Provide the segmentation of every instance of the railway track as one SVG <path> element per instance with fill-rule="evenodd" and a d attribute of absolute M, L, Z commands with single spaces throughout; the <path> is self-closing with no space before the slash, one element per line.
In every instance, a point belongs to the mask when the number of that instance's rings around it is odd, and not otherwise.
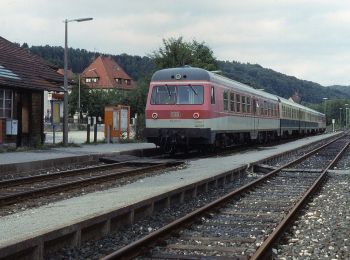
<path fill-rule="evenodd" d="M 0 181 L 0 207 L 18 203 L 29 199 L 56 193 L 90 185 L 118 179 L 128 176 L 133 176 L 143 174 L 147 172 L 177 165 L 181 163 L 177 161 L 167 161 L 163 162 L 159 161 L 143 161 L 139 162 L 135 161 L 131 161 L 115 163 L 71 170 L 61 171 L 56 173 L 36 175 L 8 180 Z"/>
<path fill-rule="evenodd" d="M 349 145 L 350 136 L 343 136 L 321 147 L 316 149 L 227 195 L 163 227 L 141 239 L 126 246 L 105 257 L 104 259 L 128 259 L 133 257 L 159 259 L 212 259 L 229 257 L 259 259 L 265 257 L 270 254 L 272 245 L 281 234 L 298 210 L 322 182 L 325 178 L 327 170 L 337 161 Z"/>

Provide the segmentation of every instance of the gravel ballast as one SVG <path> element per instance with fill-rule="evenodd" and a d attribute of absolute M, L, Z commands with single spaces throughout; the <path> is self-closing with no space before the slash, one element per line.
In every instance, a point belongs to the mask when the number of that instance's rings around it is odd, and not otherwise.
<path fill-rule="evenodd" d="M 284 237 L 283 242 L 278 245 L 273 251 L 276 255 L 276 259 L 350 259 L 350 202 L 350 173 L 348 174 L 330 174 L 329 178 L 327 182 L 293 225 L 288 234 Z"/>

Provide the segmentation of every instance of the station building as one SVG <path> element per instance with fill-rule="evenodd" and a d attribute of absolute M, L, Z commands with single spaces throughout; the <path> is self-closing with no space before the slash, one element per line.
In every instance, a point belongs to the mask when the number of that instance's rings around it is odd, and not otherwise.
<path fill-rule="evenodd" d="M 16 44 L 12 43 L 4 38 L 0 37 L 0 147 L 5 146 L 35 146 L 44 143 L 44 91 L 63 92 L 63 76 L 56 72 L 56 69 L 41 58 L 20 47 Z"/>

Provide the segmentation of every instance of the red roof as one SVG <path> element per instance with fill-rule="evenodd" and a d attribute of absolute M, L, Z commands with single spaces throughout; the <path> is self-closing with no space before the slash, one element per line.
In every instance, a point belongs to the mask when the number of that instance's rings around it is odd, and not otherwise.
<path fill-rule="evenodd" d="M 55 91 L 62 91 L 63 83 L 63 79 L 62 75 L 58 74 L 52 65 L 48 64 L 46 61 L 13 43 L 1 37 L 0 38 L 0 87 L 15 88 L 20 88 Z"/>
<path fill-rule="evenodd" d="M 125 89 L 130 90 L 136 88 L 132 79 L 118 64 L 112 57 L 108 56 L 99 56 L 95 61 L 88 66 L 82 73 L 81 76 L 85 84 L 91 88 L 108 89 L 112 88 Z M 96 79 L 96 82 L 92 81 L 93 82 L 87 82 L 86 79 L 90 79 L 92 78 Z"/>

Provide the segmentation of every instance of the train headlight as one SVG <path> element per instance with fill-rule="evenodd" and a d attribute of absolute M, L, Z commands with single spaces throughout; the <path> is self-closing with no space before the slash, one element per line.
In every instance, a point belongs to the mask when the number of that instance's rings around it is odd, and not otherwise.
<path fill-rule="evenodd" d="M 153 119 L 157 119 L 158 118 L 158 114 L 154 112 L 153 114 L 152 112 L 152 117 Z"/>
<path fill-rule="evenodd" d="M 194 112 L 196 113 L 193 113 L 193 117 L 194 119 L 198 119 L 200 116 L 198 112 Z"/>

